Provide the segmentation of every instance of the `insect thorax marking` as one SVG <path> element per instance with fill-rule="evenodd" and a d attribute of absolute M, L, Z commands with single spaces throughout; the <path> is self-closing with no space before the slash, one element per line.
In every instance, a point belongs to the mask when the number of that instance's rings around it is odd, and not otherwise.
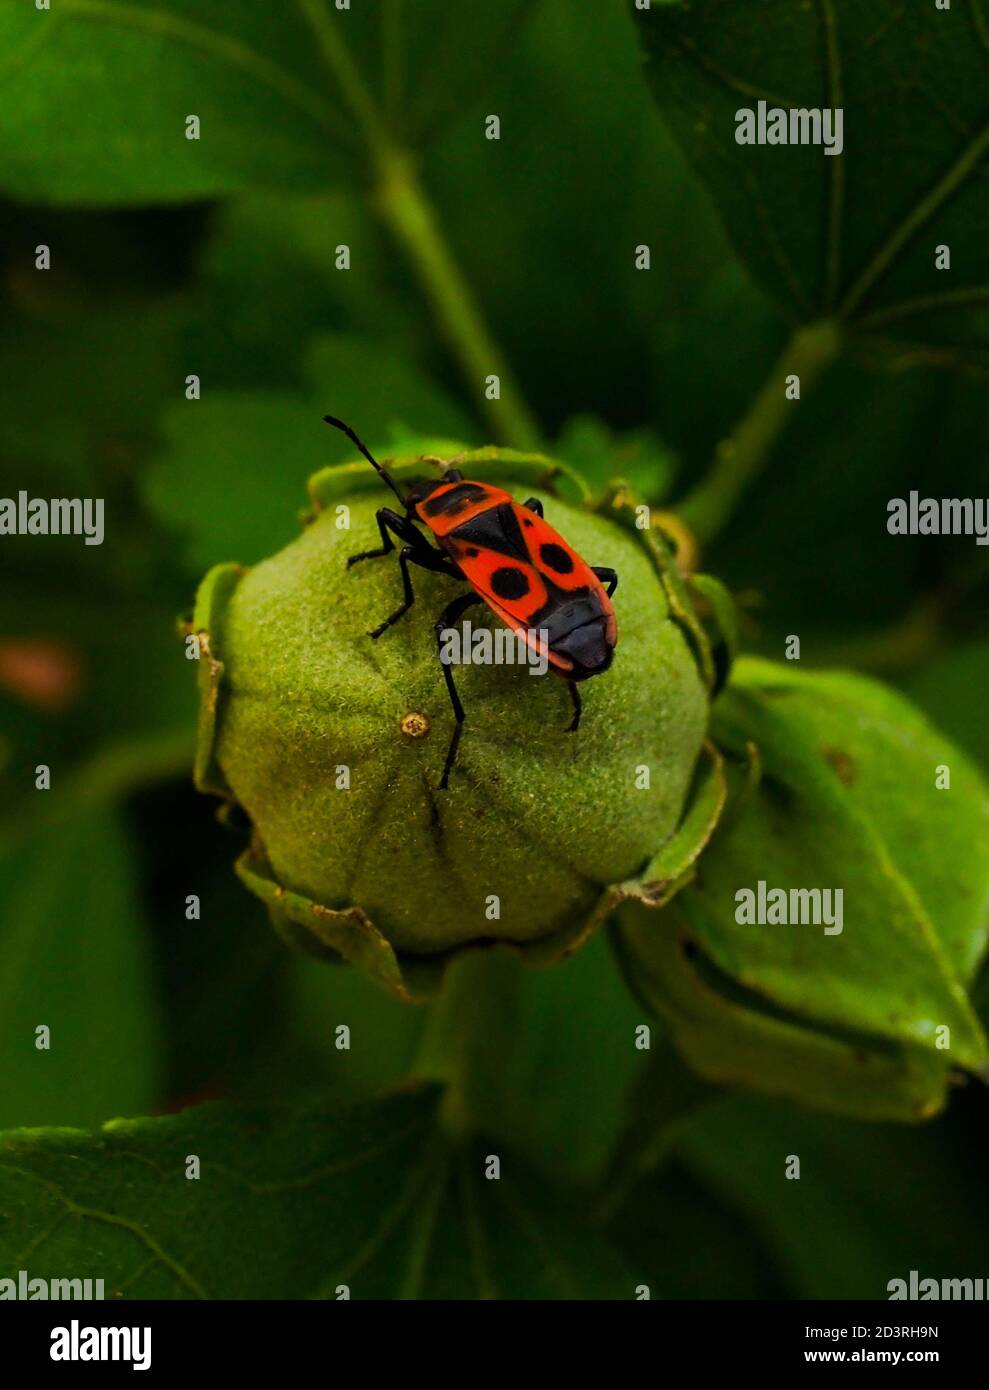
<path fill-rule="evenodd" d="M 474 503 L 488 494 L 486 488 L 480 484 L 465 481 L 453 484 L 438 491 L 423 503 L 423 512 L 427 517 L 454 516 L 470 507 Z"/>
<path fill-rule="evenodd" d="M 464 542 L 529 563 L 529 553 L 511 503 L 504 503 L 479 513 L 456 528 L 455 536 L 458 541 Z"/>

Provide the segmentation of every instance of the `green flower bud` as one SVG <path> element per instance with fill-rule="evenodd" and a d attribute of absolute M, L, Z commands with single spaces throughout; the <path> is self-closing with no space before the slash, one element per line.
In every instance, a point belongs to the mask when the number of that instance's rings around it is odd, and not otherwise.
<path fill-rule="evenodd" d="M 674 1042 L 694 1069 L 713 1080 L 864 1118 L 909 1120 L 927 1117 L 943 1107 L 950 1078 L 986 1071 L 989 1047 L 968 995 L 989 938 L 989 796 L 976 770 L 906 700 L 873 681 L 844 673 L 802 673 L 790 667 L 747 658 L 737 664 L 732 683 L 713 707 L 712 736 L 736 761 L 725 815 L 689 887 L 659 917 L 630 902 L 619 907 L 615 937 L 629 982 L 650 1009 L 668 1023 Z M 767 905 L 753 918 L 756 898 Z"/>
<path fill-rule="evenodd" d="M 617 570 L 618 649 L 611 670 L 583 684 L 584 715 L 578 732 L 566 732 L 572 713 L 566 683 L 518 664 L 457 666 L 454 672 L 467 717 L 448 789 L 438 787 L 454 720 L 438 657 L 434 623 L 466 585 L 413 567 L 414 607 L 375 641 L 368 634 L 401 603 L 402 585 L 395 554 L 347 567 L 347 557 L 381 544 L 374 513 L 390 500 L 365 464 L 325 470 L 310 482 L 314 513 L 296 541 L 255 567 L 218 566 L 202 582 L 195 621 L 203 654 L 198 785 L 239 803 L 253 823 L 253 842 L 237 868 L 246 884 L 267 901 L 277 926 L 299 944 L 357 963 L 397 993 L 418 997 L 430 993 L 450 952 L 476 942 L 510 941 L 539 961 L 573 950 L 602 919 L 614 884 L 627 894 L 655 890 L 656 876 L 642 874 L 665 848 L 682 847 L 684 814 L 706 728 L 711 657 L 661 534 L 637 531 L 621 494 L 609 497 L 610 518 L 569 503 L 535 485 L 555 472 L 545 459 L 486 450 L 457 459 L 462 472 L 544 501 L 547 518 L 588 562 Z M 432 474 L 436 460 L 406 459 L 388 465 L 401 484 Z M 467 614 L 475 630 L 502 626 L 481 604 Z"/>

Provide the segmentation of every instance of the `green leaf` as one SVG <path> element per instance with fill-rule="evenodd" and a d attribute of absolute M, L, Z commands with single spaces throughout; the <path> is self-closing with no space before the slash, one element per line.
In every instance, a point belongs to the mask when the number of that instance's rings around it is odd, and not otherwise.
<path fill-rule="evenodd" d="M 0 0 L 0 48 L 9 109 L 0 138 L 4 188 L 24 200 L 113 205 L 211 196 L 251 187 L 319 188 L 335 177 L 362 177 L 364 139 L 420 144 L 482 90 L 485 71 L 513 35 L 527 7 L 520 0 L 484 7 L 478 15 L 438 0 L 419 0 L 413 11 L 395 3 L 338 10 L 331 1 L 217 0 L 205 10 L 196 0 L 60 0 L 52 11 Z M 186 119 L 199 117 L 199 139 L 186 137 Z"/>
<path fill-rule="evenodd" d="M 989 728 L 984 716 L 982 701 L 973 697 L 973 692 L 989 689 L 989 647 L 984 641 L 964 644 L 928 664 L 907 681 L 907 692 L 979 764 L 985 776 L 989 776 Z"/>
<path fill-rule="evenodd" d="M 251 564 L 297 535 L 299 512 L 306 502 L 305 479 L 327 464 L 354 457 L 353 445 L 321 421 L 328 411 L 349 420 L 381 458 L 390 455 L 390 440 L 412 429 L 425 439 L 469 437 L 473 432 L 466 416 L 446 395 L 403 361 L 386 357 L 371 343 L 355 337 L 326 335 L 316 340 L 307 355 L 311 394 L 220 392 L 174 406 L 164 417 L 165 448 L 145 473 L 145 495 L 158 518 L 184 535 L 184 554 L 191 568 L 199 569 L 227 559 Z"/>
<path fill-rule="evenodd" d="M 312 194 L 256 191 L 228 200 L 215 209 L 197 274 L 186 299 L 188 322 L 184 362 L 201 375 L 205 396 L 220 387 L 233 390 L 299 388 L 301 355 L 327 326 L 359 325 L 363 335 L 374 338 L 385 357 L 401 355 L 412 360 L 426 356 L 433 323 L 401 277 L 394 277 L 395 253 L 360 189 L 348 187 Z M 336 247 L 348 246 L 352 257 L 346 270 L 336 268 Z M 258 313 L 259 304 L 277 305 L 277 314 Z M 186 366 L 175 377 L 184 380 Z"/>
<path fill-rule="evenodd" d="M 637 1278 L 649 1286 L 651 1298 L 691 1299 L 778 1299 L 785 1295 L 774 1261 L 760 1231 L 744 1219 L 736 1203 L 720 1199 L 680 1164 L 667 1164 L 658 1172 L 641 1176 L 607 1226 L 607 1234 L 636 1271 Z"/>
<path fill-rule="evenodd" d="M 146 1112 L 157 1100 L 159 1038 L 145 924 L 138 905 L 128 843 L 115 812 L 97 806 L 78 809 L 68 818 L 42 827 L 17 849 L 8 848 L 0 861 L 0 969 L 4 998 L 0 1021 L 0 1054 L 3 1058 L 3 1085 L 0 1089 L 0 1122 L 4 1127 L 49 1124 L 91 1125 L 117 1114 Z M 43 1024 L 51 1031 L 48 1050 L 36 1048 L 36 1029 Z M 55 788 L 34 797 L 58 797 Z"/>
<path fill-rule="evenodd" d="M 390 128 L 415 147 L 421 147 L 436 135 L 441 129 L 481 103 L 493 73 L 516 44 L 532 7 L 531 0 L 500 0 L 480 6 L 451 5 L 448 0 L 416 0 L 413 6 L 398 0 L 386 0 L 375 6 L 352 5 L 353 48 L 363 74 L 377 93 Z"/>
<path fill-rule="evenodd" d="M 177 305 L 139 296 L 79 294 L 69 272 L 61 282 L 54 275 L 51 301 L 22 294 L 0 333 L 0 375 L 7 385 L 7 400 L 0 418 L 0 465 L 7 497 L 23 489 L 32 497 L 82 496 L 103 500 L 105 537 L 102 545 L 86 545 L 79 536 L 4 536 L 1 541 L 5 574 L 0 591 L 0 633 L 5 642 L 49 648 L 52 668 L 64 671 L 61 693 L 49 709 L 27 688 L 17 695 L 14 682 L 2 682 L 0 720 L 12 730 L 10 794 L 37 811 L 45 800 L 34 791 L 33 769 L 41 760 L 61 770 L 106 741 L 176 729 L 194 717 L 187 665 L 175 636 L 175 617 L 187 589 L 176 584 L 165 555 L 165 542 L 134 497 L 134 479 L 151 444 L 161 403 L 181 397 L 185 365 L 177 348 Z"/>
<path fill-rule="evenodd" d="M 963 1125 L 952 1125 L 950 1116 L 910 1133 L 907 1143 L 901 1128 L 885 1125 L 865 1126 L 750 1097 L 716 1105 L 695 1119 L 676 1150 L 691 1172 L 742 1217 L 771 1250 L 788 1298 L 886 1300 L 888 1281 L 910 1274 L 972 1276 L 984 1268 L 989 1209 L 980 1154 Z M 951 1175 L 938 1185 L 938 1202 L 917 1201 L 934 1174 Z M 800 1178 L 788 1180 L 784 1174 L 790 1155 L 800 1159 Z"/>
<path fill-rule="evenodd" d="M 42 575 L 38 582 L 22 576 L 6 580 L 6 590 L 0 598 L 0 622 L 5 636 L 28 640 L 40 636 L 57 644 L 79 668 L 78 694 L 63 714 L 60 723 L 45 725 L 42 751 L 51 755 L 41 760 L 64 765 L 103 742 L 123 736 L 178 729 L 194 720 L 195 704 L 189 689 L 189 670 L 175 632 L 175 607 L 136 601 L 123 590 L 107 585 L 105 569 L 101 569 L 97 547 L 85 548 L 77 541 L 81 556 L 61 574 Z"/>
<path fill-rule="evenodd" d="M 81 493 L 111 484 L 153 433 L 155 412 L 160 403 L 181 391 L 184 373 L 174 358 L 178 317 L 173 306 L 164 307 L 148 299 L 132 297 L 123 301 L 70 303 L 42 314 L 26 312 L 7 316 L 0 337 L 0 372 L 6 385 L 6 403 L 0 423 L 0 448 L 7 457 L 45 473 L 44 482 L 64 489 L 70 485 Z"/>
<path fill-rule="evenodd" d="M 649 430 L 639 430 L 625 436 L 618 436 L 594 416 L 582 415 L 569 419 L 552 451 L 573 466 L 599 492 L 618 477 L 628 482 L 637 494 L 650 501 L 658 501 L 669 492 L 675 470 L 675 461 L 669 448 Z"/>
<path fill-rule="evenodd" d="M 951 478 L 951 495 L 978 496 L 984 491 L 983 461 L 970 442 L 985 426 L 985 389 L 980 382 L 929 368 L 912 371 L 909 378 L 866 371 L 846 356 L 797 404 L 772 456 L 773 466 L 753 491 L 742 523 L 724 532 L 718 543 L 716 573 L 734 590 L 759 594 L 758 624 L 762 654 L 777 656 L 789 634 L 800 633 L 804 656 L 822 664 L 859 665 L 852 652 L 845 658 L 849 636 L 859 633 L 868 643 L 860 655 L 868 662 L 879 657 L 874 645 L 875 627 L 897 623 L 914 598 L 942 589 L 957 596 L 983 548 L 955 537 L 899 537 L 886 533 L 889 500 L 916 488 L 922 495 L 941 496 L 945 478 Z M 827 507 L 814 503 L 826 496 Z"/>
<path fill-rule="evenodd" d="M 922 347 L 931 361 L 957 362 L 974 354 L 989 362 L 989 248 L 981 231 L 989 214 L 984 164 L 989 145 L 985 79 L 989 62 L 989 20 L 979 0 L 941 12 L 933 4 L 904 6 L 897 0 L 822 0 L 799 6 L 787 0 L 694 0 L 690 5 L 664 5 L 636 13 L 639 32 L 649 58 L 647 74 L 656 101 L 690 160 L 707 183 L 738 252 L 766 292 L 801 322 L 836 315 L 862 333 Z M 783 146 L 736 144 L 736 113 L 762 102 L 789 110 L 839 108 L 844 111 L 844 153 L 827 156 L 821 144 Z M 936 270 L 935 247 L 950 245 L 952 272 Z"/>
<path fill-rule="evenodd" d="M 986 789 L 965 759 L 901 698 L 862 677 L 797 673 L 790 668 L 750 659 L 739 663 L 735 680 L 714 708 L 712 734 L 723 747 L 741 756 L 756 743 L 764 773 L 755 793 L 749 781 L 737 786 L 722 827 L 699 866 L 695 882 L 674 903 L 660 932 L 632 909 L 623 910 L 620 946 L 631 981 L 670 1020 L 676 1042 L 705 1076 L 790 1096 L 849 1113 L 907 1118 L 930 1113 L 943 1103 L 948 1066 L 981 1069 L 988 1048 L 965 992 L 986 945 L 989 924 L 989 859 Z M 826 935 L 823 925 L 738 922 L 739 890 L 755 891 L 760 880 L 767 888 L 843 890 L 843 931 Z M 937 767 L 951 768 L 951 790 L 936 789 Z"/>
<path fill-rule="evenodd" d="M 192 0 L 62 0 L 51 12 L 1 0 L 0 27 L 11 113 L 0 142 L 5 189 L 20 199 L 64 203 L 119 204 L 209 196 L 261 183 L 314 188 L 347 168 L 352 135 L 328 83 L 306 23 L 295 6 L 220 0 L 206 11 Z M 186 139 L 186 117 L 199 116 L 200 139 Z"/>
<path fill-rule="evenodd" d="M 455 1149 L 436 1127 L 436 1092 L 426 1089 L 340 1111 L 314 1108 L 291 1110 L 207 1106 L 170 1118 L 113 1122 L 91 1135 L 70 1129 L 5 1134 L 0 1145 L 0 1277 L 28 1267 L 35 1278 L 65 1274 L 106 1279 L 106 1297 L 195 1298 L 337 1298 L 342 1284 L 354 1299 L 511 1297 L 542 1298 L 635 1297 L 634 1281 L 616 1256 L 591 1233 L 583 1219 L 530 1176 L 510 1154 L 489 1147 Z M 501 1178 L 486 1178 L 487 1154 L 493 1152 L 501 1159 Z M 190 1154 L 200 1159 L 200 1178 L 186 1178 Z"/>
<path fill-rule="evenodd" d="M 642 60 L 625 3 L 574 5 L 568 0 L 540 0 L 512 50 L 485 75 L 485 111 L 502 113 L 502 140 L 478 143 L 479 118 L 451 126 L 425 169 L 425 181 L 442 216 L 443 232 L 480 300 L 495 337 L 524 383 L 527 398 L 549 433 L 557 433 L 571 416 L 591 413 L 621 425 L 624 446 L 627 426 L 656 421 L 684 457 L 694 450 L 695 431 L 718 423 L 711 401 L 721 402 L 728 418 L 742 409 L 776 349 L 777 319 L 736 263 L 710 203 L 657 115 L 642 77 Z M 642 242 L 651 245 L 651 270 L 635 269 L 635 251 Z M 738 282 L 730 296 L 711 299 L 725 271 Z M 771 342 L 761 341 L 767 323 Z"/>

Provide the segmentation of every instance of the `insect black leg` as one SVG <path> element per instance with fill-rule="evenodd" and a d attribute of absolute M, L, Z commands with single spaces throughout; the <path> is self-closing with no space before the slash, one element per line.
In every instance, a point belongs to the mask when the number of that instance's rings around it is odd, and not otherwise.
<path fill-rule="evenodd" d="M 602 566 L 592 566 L 592 571 L 603 583 L 607 585 L 607 593 L 610 598 L 613 595 L 618 585 L 618 577 L 616 572 L 613 568 Z"/>
<path fill-rule="evenodd" d="M 400 619 L 414 603 L 415 599 L 408 567 L 412 563 L 428 571 L 442 573 L 455 578 L 463 578 L 460 572 L 446 555 L 430 546 L 419 532 L 414 532 L 418 543 L 404 546 L 399 555 L 399 562 L 403 583 L 403 603 L 381 624 L 368 635 L 375 639 Z"/>
<path fill-rule="evenodd" d="M 403 583 L 403 604 L 381 624 L 368 634 L 373 638 L 377 638 L 404 615 L 414 602 L 414 594 L 408 568 L 408 563 L 414 563 L 424 569 L 457 578 L 463 578 L 462 572 L 446 554 L 432 546 L 409 518 L 404 517 L 387 508 L 381 508 L 376 517 L 383 544 L 381 548 L 360 553 L 348 558 L 348 568 L 358 561 L 388 554 L 395 549 L 392 533 L 407 542 L 400 553 L 399 560 Z"/>
<path fill-rule="evenodd" d="M 574 714 L 571 722 L 567 728 L 567 732 L 576 732 L 579 727 L 582 711 L 582 702 L 577 683 L 571 680 L 568 683 Z"/>
<path fill-rule="evenodd" d="M 439 785 L 440 789 L 447 789 L 449 775 L 455 761 L 462 730 L 465 714 L 453 677 L 451 665 L 441 659 L 441 665 L 456 722 L 447 754 L 443 772 Z M 442 652 L 443 633 L 457 622 L 468 608 L 480 602 L 479 596 L 473 592 L 461 596 L 448 605 L 435 624 L 438 648 Z"/>
<path fill-rule="evenodd" d="M 541 518 L 543 517 L 544 511 L 542 502 L 535 498 L 529 498 L 523 504 L 525 508 L 533 512 Z"/>
<path fill-rule="evenodd" d="M 352 555 L 347 559 L 347 568 L 364 559 L 380 557 L 390 553 L 396 547 L 391 532 L 406 541 L 414 543 L 412 532 L 421 543 L 424 539 L 409 520 L 389 508 L 382 508 L 375 514 L 383 546 Z"/>
<path fill-rule="evenodd" d="M 415 597 L 408 569 L 409 561 L 415 562 L 416 554 L 413 546 L 404 546 L 399 555 L 399 564 L 402 576 L 404 596 L 402 604 L 374 630 L 370 631 L 369 636 L 373 639 L 380 637 L 386 630 L 403 617 L 415 601 Z"/>

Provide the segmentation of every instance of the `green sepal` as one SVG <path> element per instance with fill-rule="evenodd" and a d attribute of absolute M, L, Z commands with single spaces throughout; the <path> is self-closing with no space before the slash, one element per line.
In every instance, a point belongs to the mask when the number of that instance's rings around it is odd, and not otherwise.
<path fill-rule="evenodd" d="M 668 603 L 671 617 L 680 627 L 692 651 L 705 686 L 712 694 L 719 686 L 719 674 L 709 638 L 698 616 L 686 581 L 678 565 L 675 539 L 653 520 L 648 527 L 638 526 L 638 509 L 642 504 L 624 480 L 613 480 L 594 504 L 594 510 L 608 515 L 633 532 L 647 551 L 660 578 Z"/>
<path fill-rule="evenodd" d="M 717 695 L 726 684 L 739 647 L 738 616 L 734 600 L 725 586 L 713 576 L 705 574 L 692 574 L 688 581 L 689 592 L 700 596 L 699 613 L 701 622 L 707 632 L 715 673 L 712 695 Z"/>
<path fill-rule="evenodd" d="M 646 906 L 664 907 L 693 876 L 695 864 L 715 833 L 725 806 L 727 787 L 723 758 L 714 744 L 706 741 L 684 817 L 676 832 L 645 869 L 633 888 L 626 896 L 640 897 Z"/>
<path fill-rule="evenodd" d="M 261 848 L 250 848 L 241 855 L 235 866 L 238 876 L 247 888 L 266 904 L 275 929 L 291 944 L 315 956 L 341 958 L 363 970 L 368 976 L 397 996 L 408 1001 L 428 997 L 431 989 L 421 981 L 418 992 L 407 978 L 392 947 L 358 905 L 334 910 L 277 883 Z"/>
<path fill-rule="evenodd" d="M 590 489 L 579 473 L 559 461 L 540 454 L 490 446 L 481 449 L 457 451 L 442 457 L 432 454 L 378 459 L 397 483 L 406 485 L 435 473 L 437 480 L 448 468 L 457 468 L 467 477 L 483 481 L 516 481 L 531 487 L 557 491 L 561 482 L 566 484 L 577 501 L 585 504 L 590 496 Z M 382 489 L 382 480 L 364 459 L 329 466 L 312 475 L 307 484 L 314 514 L 356 495 Z"/>
<path fill-rule="evenodd" d="M 218 715 L 223 697 L 222 680 L 224 665 L 221 654 L 223 638 L 223 615 L 228 601 L 245 570 L 235 563 L 224 563 L 215 566 L 206 574 L 198 590 L 192 623 L 193 632 L 199 641 L 198 678 L 200 694 L 194 776 L 195 786 L 200 790 L 229 798 L 232 793 L 215 757 L 215 741 Z"/>

